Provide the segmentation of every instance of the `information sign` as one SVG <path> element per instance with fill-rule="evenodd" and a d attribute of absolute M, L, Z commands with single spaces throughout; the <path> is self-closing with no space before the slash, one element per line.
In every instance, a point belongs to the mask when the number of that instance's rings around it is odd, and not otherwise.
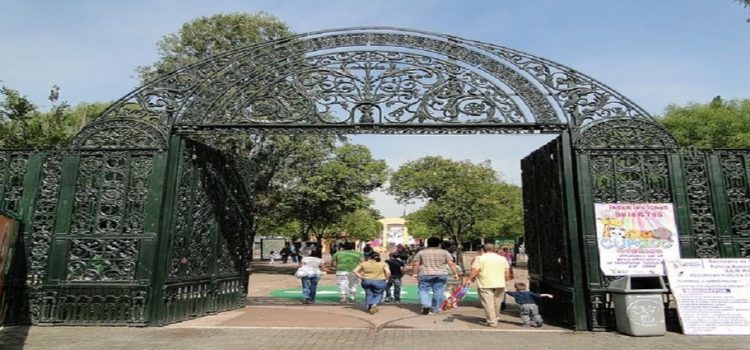
<path fill-rule="evenodd" d="M 750 335 L 750 259 L 679 259 L 665 262 L 666 269 L 672 293 L 675 299 L 680 320 L 684 333 L 692 335 Z"/>
<path fill-rule="evenodd" d="M 664 275 L 663 261 L 667 259 L 673 260 L 680 258 L 678 236 L 672 203 L 596 203 L 595 207 L 597 235 L 600 267 L 604 274 L 608 276 L 618 276 L 640 274 L 653 274 Z"/>

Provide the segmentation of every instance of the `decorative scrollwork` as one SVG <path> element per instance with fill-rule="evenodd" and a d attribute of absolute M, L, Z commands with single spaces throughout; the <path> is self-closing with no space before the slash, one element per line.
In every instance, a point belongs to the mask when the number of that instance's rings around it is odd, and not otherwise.
<path fill-rule="evenodd" d="M 246 280 L 246 264 L 248 252 L 246 238 L 250 220 L 248 215 L 250 204 L 245 185 L 247 181 L 242 176 L 240 160 L 230 157 L 202 144 L 187 140 L 181 150 L 173 226 L 173 235 L 169 253 L 169 266 L 167 288 L 179 294 L 187 290 L 198 290 L 205 291 L 202 297 L 213 298 L 214 293 L 226 293 L 211 287 L 206 290 L 206 281 L 216 277 Z M 170 309 L 173 303 L 180 303 L 167 296 L 165 302 Z M 217 311 L 209 304 L 207 309 L 196 312 Z M 179 285 L 176 290 L 170 285 Z M 229 306 L 220 306 L 215 306 L 223 309 Z"/>
<path fill-rule="evenodd" d="M 593 124 L 582 131 L 577 141 L 575 147 L 583 149 L 676 149 L 677 144 L 674 138 L 662 127 L 655 122 L 633 119 L 612 119 Z"/>
<path fill-rule="evenodd" d="M 750 258 L 750 242 L 737 242 L 738 252 L 738 256 L 736 257 L 743 258 Z"/>
<path fill-rule="evenodd" d="M 32 287 L 39 286 L 42 282 L 47 273 L 50 246 L 54 227 L 56 222 L 61 179 L 62 175 L 62 165 L 61 155 L 57 154 L 53 154 L 45 157 L 42 169 L 41 179 L 37 196 L 36 205 L 34 210 L 30 245 L 30 255 L 29 259 L 30 263 L 27 279 L 27 284 Z"/>
<path fill-rule="evenodd" d="M 720 162 L 727 201 L 730 213 L 732 234 L 743 237 L 750 237 L 750 183 L 748 180 L 748 171 L 750 168 L 750 154 L 732 153 L 720 155 Z"/>
<path fill-rule="evenodd" d="M 153 160 L 151 154 L 137 155 L 126 152 L 110 152 L 105 155 L 101 152 L 83 155 L 79 164 L 79 175 L 77 179 L 73 220 L 71 235 L 140 235 L 144 233 L 143 222 L 145 215 L 145 202 L 148 195 L 150 178 Z"/>
<path fill-rule="evenodd" d="M 665 154 L 631 154 L 614 151 L 612 152 L 598 152 L 590 156 L 590 163 L 589 167 L 592 181 L 592 190 L 594 203 L 636 202 L 659 203 L 672 201 L 672 197 L 667 158 Z"/>
<path fill-rule="evenodd" d="M 0 177 L 0 190 L 2 194 L 2 198 L 0 198 L 0 203 L 3 209 L 15 214 L 19 214 L 20 203 L 24 190 L 24 178 L 26 173 L 31 152 L 21 151 L 12 151 L 0 153 L 0 166 L 3 170 Z"/>
<path fill-rule="evenodd" d="M 137 239 L 108 240 L 104 239 L 73 239 L 68 242 L 70 243 L 67 270 L 67 281 L 128 281 L 135 279 L 138 252 Z"/>
<path fill-rule="evenodd" d="M 104 148 L 125 149 L 156 149 L 161 150 L 166 149 L 166 136 L 165 131 L 161 128 L 148 121 L 133 119 L 113 119 L 98 121 L 88 125 L 75 137 L 71 144 L 72 148 L 79 149 L 100 149 Z"/>
<path fill-rule="evenodd" d="M 215 258 L 214 254 L 215 250 L 213 237 L 217 231 L 216 211 L 215 206 L 206 192 L 205 181 L 201 176 L 199 162 L 206 161 L 200 158 L 195 146 L 185 148 L 182 153 L 178 183 L 177 202 L 175 208 L 175 219 L 170 259 L 169 279 L 204 277 L 210 275 L 211 260 Z"/>
<path fill-rule="evenodd" d="M 237 89 L 237 93 L 224 95 L 220 101 L 214 102 L 215 110 L 201 123 L 268 123 L 353 124 L 402 124 L 425 123 L 466 124 L 529 123 L 519 106 L 500 88 L 484 77 L 458 65 L 431 57 L 399 52 L 361 51 L 357 52 L 342 52 L 308 57 L 301 67 L 288 68 L 283 72 L 272 72 L 252 80 L 252 86 Z M 226 115 L 234 116 L 227 121 Z M 260 80 L 262 89 L 257 89 Z"/>
<path fill-rule="evenodd" d="M 700 258 L 720 258 L 719 245 L 719 239 L 717 235 L 717 231 L 711 195 L 711 190 L 708 179 L 709 179 L 705 157 L 703 153 L 695 151 L 682 155 L 691 225 L 693 233 L 693 242 L 696 252 L 696 256 Z"/>
<path fill-rule="evenodd" d="M 500 46 L 438 34 L 389 28 L 354 28 L 304 34 L 230 51 L 156 79 L 113 104 L 98 120 L 105 126 L 104 120 L 140 120 L 169 127 L 178 126 L 186 133 L 197 128 L 252 127 L 316 128 L 322 125 L 347 125 L 344 130 L 351 132 L 359 126 L 393 126 L 397 128 L 411 128 L 427 124 L 443 125 L 450 129 L 480 124 L 473 132 L 514 133 L 523 132 L 556 132 L 568 128 L 577 130 L 596 121 L 621 118 L 654 121 L 645 111 L 607 86 L 576 71 L 551 61 Z M 122 147 L 127 142 L 114 136 L 116 131 L 102 134 L 88 143 Z M 366 132 L 389 133 L 387 128 L 365 128 Z M 89 136 L 81 134 L 76 144 L 83 146 Z"/>

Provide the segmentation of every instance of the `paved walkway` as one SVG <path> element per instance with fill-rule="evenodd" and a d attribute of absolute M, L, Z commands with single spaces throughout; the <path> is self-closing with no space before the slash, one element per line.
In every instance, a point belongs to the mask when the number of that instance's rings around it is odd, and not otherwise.
<path fill-rule="evenodd" d="M 268 273 L 256 273 L 252 275 L 250 285 L 250 303 L 248 307 L 158 328 L 94 327 L 8 327 L 0 330 L 0 350 L 38 349 L 42 350 L 163 349 L 244 349 L 357 349 L 458 349 L 483 347 L 504 349 L 551 349 L 558 350 L 577 349 L 680 350 L 695 349 L 750 350 L 750 337 L 686 336 L 674 333 L 659 337 L 631 337 L 612 332 L 577 332 L 546 325 L 542 328 L 523 328 L 518 326 L 517 319 L 512 313 L 501 315 L 499 328 L 486 328 L 477 323 L 485 317 L 476 302 L 462 303 L 458 309 L 435 315 L 421 315 L 417 304 L 388 304 L 381 307 L 379 313 L 372 315 L 365 313 L 359 304 L 322 303 L 305 305 L 294 299 L 270 298 L 272 290 L 296 287 L 300 281 L 286 273 L 291 267 L 268 267 Z M 334 285 L 333 276 L 326 276 L 323 285 Z M 525 279 L 525 271 L 517 271 L 517 279 Z"/>
<path fill-rule="evenodd" d="M 749 350 L 750 344 L 748 337 L 711 337 L 687 336 L 671 333 L 661 337 L 631 337 L 613 333 L 569 332 L 546 332 L 538 330 L 527 332 L 496 330 L 476 330 L 454 331 L 439 330 L 383 329 L 376 331 L 363 329 L 335 328 L 313 329 L 287 328 L 237 328 L 233 327 L 207 328 L 170 327 L 160 328 L 82 327 L 5 328 L 0 333 L 0 350 L 43 350 L 164 349 L 186 350 L 225 349 L 229 350 L 318 349 L 332 350 L 339 349 L 359 350 L 378 349 L 397 349 L 401 350 L 422 349 L 503 349 L 596 350 L 600 349 L 673 350 L 703 349 L 708 350 Z"/>

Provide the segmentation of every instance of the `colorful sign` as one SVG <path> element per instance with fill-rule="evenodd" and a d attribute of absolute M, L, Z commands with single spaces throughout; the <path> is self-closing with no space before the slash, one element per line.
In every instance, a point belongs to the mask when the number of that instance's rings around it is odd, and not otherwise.
<path fill-rule="evenodd" d="M 664 275 L 663 261 L 679 259 L 680 255 L 677 230 L 672 203 L 596 203 L 595 207 L 597 238 L 600 266 L 603 273 L 608 276 L 618 276 L 640 274 L 653 274 Z"/>
<path fill-rule="evenodd" d="M 750 259 L 679 259 L 673 261 L 668 259 L 665 263 L 671 290 L 676 302 L 679 317 L 684 333 L 692 335 L 750 335 L 750 266 Z"/>

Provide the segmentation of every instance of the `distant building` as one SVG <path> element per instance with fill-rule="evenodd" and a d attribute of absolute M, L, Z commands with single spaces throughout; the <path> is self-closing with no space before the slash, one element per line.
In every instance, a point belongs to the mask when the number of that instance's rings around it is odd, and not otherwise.
<path fill-rule="evenodd" d="M 399 244 L 406 245 L 416 244 L 419 243 L 409 235 L 405 219 L 400 217 L 381 218 L 379 221 L 383 226 L 383 231 L 380 240 L 386 247 L 394 246 Z"/>

